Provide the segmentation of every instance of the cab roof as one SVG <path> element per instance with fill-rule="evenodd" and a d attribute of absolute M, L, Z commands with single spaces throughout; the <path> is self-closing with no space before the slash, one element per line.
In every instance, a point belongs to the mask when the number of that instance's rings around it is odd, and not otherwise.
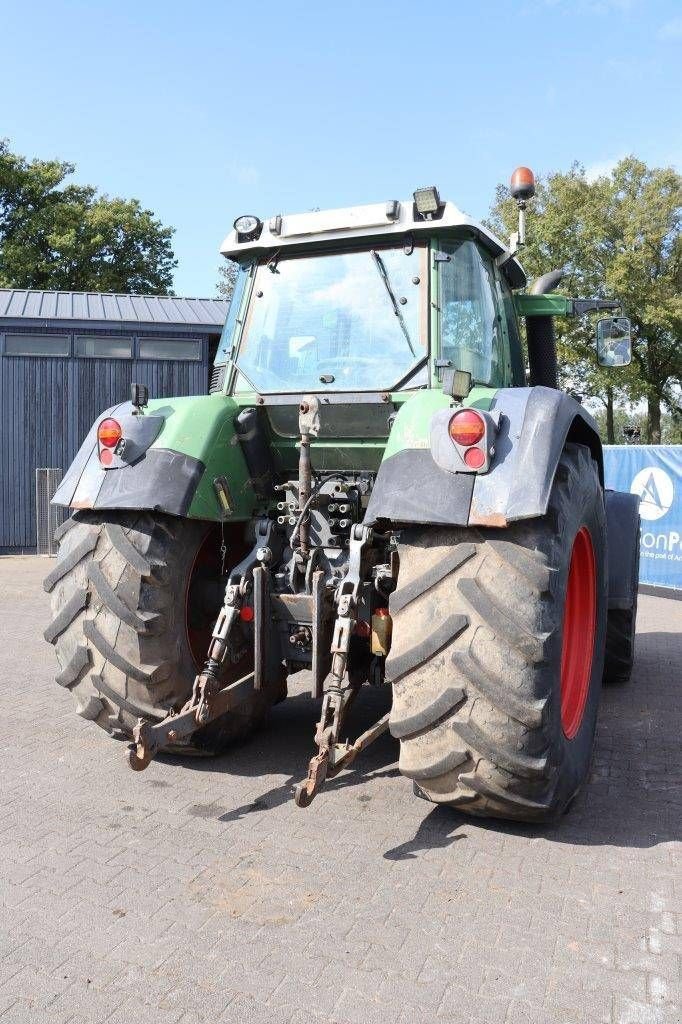
<path fill-rule="evenodd" d="M 429 220 L 423 219 L 416 213 L 413 199 L 292 214 L 277 215 L 264 221 L 258 236 L 241 240 L 236 230 L 232 230 L 225 239 L 220 250 L 224 256 L 237 261 L 273 252 L 296 251 L 312 248 L 336 247 L 341 242 L 356 242 L 365 239 L 379 241 L 412 234 L 415 238 L 445 231 L 455 234 L 457 229 L 468 229 L 495 258 L 506 251 L 506 246 L 482 224 L 472 219 L 461 211 L 451 202 L 444 202 L 439 213 Z M 520 288 L 526 285 L 526 275 L 517 259 L 510 257 L 501 268 L 513 288 Z"/>

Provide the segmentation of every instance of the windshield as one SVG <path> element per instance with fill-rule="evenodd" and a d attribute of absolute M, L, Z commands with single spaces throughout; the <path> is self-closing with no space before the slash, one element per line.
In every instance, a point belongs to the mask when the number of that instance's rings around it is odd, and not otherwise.
<path fill-rule="evenodd" d="M 240 372 L 235 387 L 237 391 L 287 392 L 357 390 L 383 390 L 399 384 L 426 356 L 425 301 L 426 293 L 425 248 L 416 246 L 407 252 L 401 247 L 322 255 L 280 258 L 276 255 L 258 266 L 236 363 Z"/>

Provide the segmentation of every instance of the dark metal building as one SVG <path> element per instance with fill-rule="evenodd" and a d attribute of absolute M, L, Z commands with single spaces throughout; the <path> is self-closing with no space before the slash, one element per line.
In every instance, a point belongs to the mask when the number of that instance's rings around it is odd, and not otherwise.
<path fill-rule="evenodd" d="M 105 408 L 128 398 L 132 380 L 148 385 L 150 398 L 208 393 L 210 367 L 228 308 L 225 300 L 93 293 L 51 292 L 0 289 L 0 551 L 36 550 L 36 468 L 47 467 L 66 470 L 95 417 Z"/>

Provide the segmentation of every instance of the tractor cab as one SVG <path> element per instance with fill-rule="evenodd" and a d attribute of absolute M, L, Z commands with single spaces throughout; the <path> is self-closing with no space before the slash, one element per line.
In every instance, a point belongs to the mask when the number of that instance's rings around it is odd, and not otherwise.
<path fill-rule="evenodd" d="M 511 289 L 526 284 L 522 268 L 514 257 L 498 263 L 505 250 L 501 242 L 449 202 L 443 202 L 435 188 L 416 191 L 413 199 L 272 218 L 266 224 L 254 216 L 240 216 L 222 247 L 223 254 L 239 264 L 236 289 L 216 361 L 228 368 L 224 385 L 229 395 L 270 394 L 401 392 L 434 386 L 449 366 L 470 372 L 474 384 L 497 387 L 523 383 L 522 359 Z"/>

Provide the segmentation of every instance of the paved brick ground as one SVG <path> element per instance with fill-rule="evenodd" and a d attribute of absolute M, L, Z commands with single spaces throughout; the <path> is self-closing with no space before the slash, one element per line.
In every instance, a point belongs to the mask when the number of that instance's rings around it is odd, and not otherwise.
<path fill-rule="evenodd" d="M 123 767 L 123 748 L 71 713 L 69 696 L 54 685 L 52 651 L 39 639 L 48 608 L 39 584 L 48 563 L 37 559 L 0 559 L 0 701 L 4 742 L 0 763 L 0 1024 L 235 1022 L 369 1024 L 523 1024 L 655 1024 L 679 1021 L 682 883 L 679 861 L 682 815 L 680 776 L 682 603 L 650 597 L 641 599 L 636 680 L 625 689 L 605 692 L 591 783 L 559 826 L 544 829 L 477 822 L 413 799 L 410 785 L 396 773 L 396 744 L 388 737 L 303 812 L 290 801 L 290 785 L 302 775 L 309 755 L 314 706 L 301 694 L 276 709 L 267 732 L 217 762 L 156 763 L 140 776 Z M 359 727 L 380 711 L 385 696 L 368 693 L 355 716 Z"/>

